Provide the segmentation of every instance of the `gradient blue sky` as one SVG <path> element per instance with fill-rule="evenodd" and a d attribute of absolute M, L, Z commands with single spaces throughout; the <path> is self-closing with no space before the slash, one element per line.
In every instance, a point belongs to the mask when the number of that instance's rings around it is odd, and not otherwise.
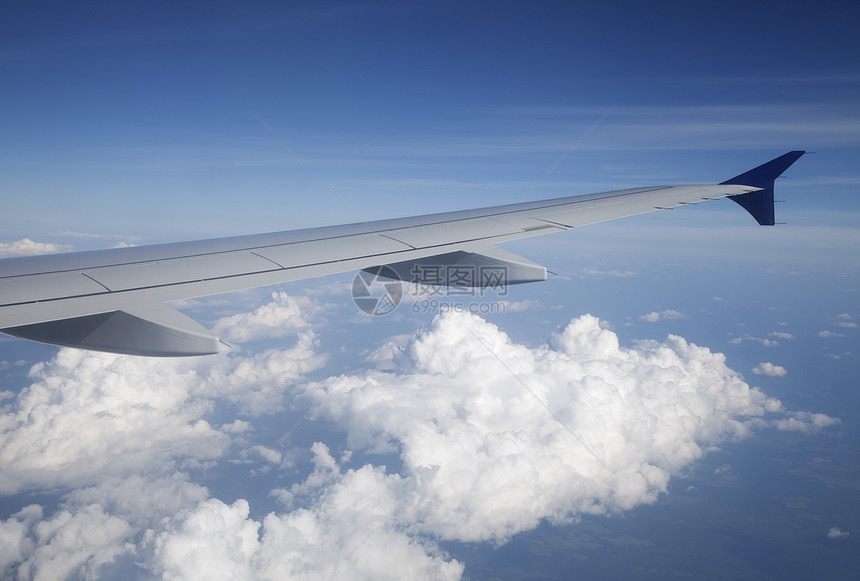
<path fill-rule="evenodd" d="M 507 544 L 422 529 L 409 538 L 429 554 L 440 548 L 464 567 L 465 578 L 525 579 L 532 575 L 663 578 L 673 572 L 719 578 L 850 578 L 860 550 L 858 470 L 860 270 L 860 49 L 855 33 L 860 9 L 844 2 L 620 2 L 110 3 L 4 2 L 0 12 L 0 254 L 13 255 L 26 239 L 66 251 L 281 230 L 489 205 L 646 185 L 720 182 L 792 149 L 811 150 L 777 184 L 777 220 L 789 224 L 763 229 L 729 200 L 642 216 L 506 246 L 559 274 L 546 283 L 511 290 L 509 313 L 485 315 L 517 344 L 535 350 L 586 312 L 601 318 L 628 349 L 675 334 L 725 356 L 727 366 L 790 409 L 826 414 L 842 423 L 796 432 L 762 428 L 748 439 L 722 441 L 702 459 L 673 471 L 669 490 L 647 506 L 553 522 L 520 528 Z M 379 347 L 432 327 L 434 313 L 408 310 L 373 320 L 360 317 L 348 297 L 350 275 L 282 286 L 295 301 L 277 298 L 274 309 L 289 312 L 286 336 L 271 328 L 230 356 L 234 376 L 241 357 L 254 366 L 279 349 L 296 359 L 303 323 L 313 324 L 316 357 L 271 404 L 282 411 L 270 415 L 248 407 L 244 392 L 189 391 L 188 401 L 204 402 L 175 421 L 204 419 L 220 430 L 211 458 L 165 446 L 169 452 L 111 451 L 128 472 L 94 469 L 70 476 L 23 471 L 7 459 L 4 468 L 12 482 L 0 499 L 0 532 L 33 531 L 40 521 L 55 523 L 64 509 L 82 524 L 112 515 L 129 526 L 67 571 L 99 575 L 190 576 L 166 557 L 197 516 L 246 499 L 251 519 L 291 514 L 276 494 L 315 475 L 311 443 L 326 441 L 344 473 L 370 465 L 410 479 L 408 457 L 357 444 L 356 420 L 324 405 L 312 414 L 312 385 L 378 373 Z M 95 366 L 149 379 L 154 367 L 99 358 L 79 362 L 54 348 L 7 339 L 0 341 L 0 376 L 8 441 L 23 447 L 26 425 L 13 422 L 45 376 L 78 378 Z M 181 305 L 187 313 L 234 334 L 224 318 L 237 314 L 240 328 L 257 306 L 271 302 L 268 289 Z M 161 506 L 147 519 L 116 501 L 136 477 L 161 491 L 166 480 L 186 483 L 174 515 Z M 37 554 L 0 554 L 0 572 L 48 570 Z M 64 391 L 55 410 L 59 419 L 90 408 Z M 764 361 L 787 368 L 784 377 L 753 372 Z M 329 488 L 302 501 L 321 514 Z M 43 534 L 43 559 L 62 548 Z M 41 520 L 18 511 L 33 503 L 43 506 Z M 96 466 L 84 445 L 68 454 Z M 135 545 L 136 551 L 111 553 L 112 543 Z M 205 546 L 227 554 L 213 534 Z"/>
<path fill-rule="evenodd" d="M 767 3 L 542 3 L 526 6 L 510 3 L 251 3 L 151 3 L 136 6 L 11 2 L 3 10 L 2 164 L 5 236 L 51 234 L 64 230 L 156 240 L 290 228 L 355 220 L 295 159 L 302 159 L 362 219 L 505 202 L 520 198 L 597 120 L 603 120 L 530 196 L 534 198 L 644 184 L 720 181 L 788 149 L 819 151 L 819 158 L 806 159 L 791 177 L 805 184 L 805 197 L 792 201 L 815 210 L 857 211 L 850 193 L 856 182 L 858 51 L 844 3 L 781 3 L 778 9 Z M 46 207 L 55 209 L 54 217 L 30 218 Z"/>

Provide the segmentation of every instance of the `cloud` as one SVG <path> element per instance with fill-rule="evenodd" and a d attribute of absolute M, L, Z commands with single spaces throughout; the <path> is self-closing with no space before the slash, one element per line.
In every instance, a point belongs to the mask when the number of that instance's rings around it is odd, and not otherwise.
<path fill-rule="evenodd" d="M 41 507 L 37 505 L 31 505 L 6 520 L 0 520 L 0 575 L 4 578 L 11 578 L 12 567 L 23 561 L 32 546 L 32 541 L 28 536 L 30 522 L 42 518 L 43 513 Z"/>
<path fill-rule="evenodd" d="M 276 450 L 260 445 L 256 445 L 249 449 L 249 452 L 252 452 L 258 455 L 268 462 L 276 465 L 280 464 L 282 460 L 282 454 Z"/>
<path fill-rule="evenodd" d="M 289 387 L 307 370 L 318 368 L 324 359 L 314 353 L 315 341 L 311 332 L 299 333 L 295 345 L 246 356 L 237 351 L 212 357 L 169 360 L 120 356 L 61 348 L 52 360 L 32 366 L 29 386 L 10 397 L 0 417 L 0 494 L 61 488 L 68 491 L 55 514 L 43 519 L 41 507 L 35 505 L 0 523 L 0 577 L 65 578 L 72 573 L 85 578 L 116 578 L 139 574 L 138 562 L 155 563 L 147 556 L 153 547 L 146 537 L 146 530 L 161 531 L 166 519 L 198 505 L 209 497 L 208 489 L 190 481 L 186 471 L 214 465 L 231 450 L 231 440 L 251 432 L 251 423 L 237 418 L 216 430 L 207 421 L 217 400 L 250 414 L 269 413 L 280 405 Z M 249 450 L 265 463 L 281 463 L 281 452 L 258 444 Z M 290 300 L 280 302 L 288 310 Z"/>
<path fill-rule="evenodd" d="M 761 343 L 763 346 L 770 347 L 778 346 L 779 342 L 774 340 L 746 335 L 742 337 L 735 337 L 728 342 L 731 344 L 740 344 L 744 341 L 748 341 Z M 770 334 L 775 336 L 774 332 Z"/>
<path fill-rule="evenodd" d="M 780 431 L 794 431 L 811 434 L 818 433 L 824 428 L 835 426 L 841 424 L 841 420 L 823 414 L 801 411 L 796 412 L 787 412 L 784 418 L 774 420 L 770 423 Z"/>
<path fill-rule="evenodd" d="M 283 349 L 274 348 L 246 356 L 238 352 L 227 357 L 214 358 L 197 364 L 197 372 L 201 377 L 201 393 L 209 397 L 222 399 L 238 406 L 240 412 L 255 416 L 275 413 L 283 410 L 284 399 L 290 387 L 306 374 L 323 366 L 327 357 L 316 352 L 317 342 L 315 334 L 309 331 L 299 333 L 295 345 Z"/>
<path fill-rule="evenodd" d="M 241 413 L 252 415 L 271 414 L 281 409 L 286 392 L 305 374 L 322 366 L 326 358 L 316 353 L 316 339 L 310 331 L 299 333 L 294 345 L 245 356 L 240 351 L 223 353 L 209 358 L 164 359 L 132 357 L 62 348 L 51 361 L 34 365 L 30 372 L 31 384 L 18 395 L 0 419 L 0 494 L 59 486 L 86 486 L 108 476 L 131 474 L 178 459 L 202 462 L 221 456 L 230 442 L 230 429 L 239 430 L 244 426 L 235 422 L 229 430 L 218 431 L 205 418 L 212 413 L 216 399 L 234 404 Z M 283 295 L 270 311 L 272 320 L 288 320 L 295 303 Z M 283 309 L 288 315 L 278 314 L 277 308 Z M 218 324 L 229 333 L 229 326 Z"/>
<path fill-rule="evenodd" d="M 212 579 L 253 580 L 253 572 L 248 561 L 257 548 L 259 523 L 248 519 L 249 509 L 247 500 L 239 499 L 229 506 L 216 499 L 209 499 L 181 516 L 168 526 L 168 530 L 157 536 L 154 541 L 156 558 L 155 572 L 167 579 L 199 580 Z"/>
<path fill-rule="evenodd" d="M 608 278 L 624 278 L 637 275 L 632 271 L 602 270 L 595 267 L 586 267 L 581 270 L 580 278 L 595 278 L 599 279 Z"/>
<path fill-rule="evenodd" d="M 651 323 L 658 322 L 662 320 L 669 320 L 682 319 L 687 317 L 683 313 L 673 310 L 665 310 L 661 312 L 653 312 L 640 316 L 639 320 L 642 321 Z"/>
<path fill-rule="evenodd" d="M 833 527 L 828 530 L 827 538 L 833 539 L 846 538 L 851 534 L 847 531 L 844 531 L 836 527 Z"/>
<path fill-rule="evenodd" d="M 808 105 L 763 103 L 752 105 L 670 107 L 666 106 L 629 106 L 612 108 L 612 122 L 603 123 L 598 133 L 589 138 L 589 147 L 603 149 L 633 148 L 637 149 L 694 148 L 754 148 L 781 147 L 789 137 L 816 144 L 856 144 L 860 123 L 855 112 L 846 107 L 823 107 L 819 105 Z M 535 114 L 582 114 L 596 116 L 602 112 L 589 107 L 555 108 L 540 107 L 515 110 Z M 744 143 L 743 136 L 755 136 Z"/>
<path fill-rule="evenodd" d="M 837 333 L 827 330 L 823 330 L 818 333 L 819 338 L 820 337 L 827 338 L 840 337 L 844 337 L 844 335 L 839 333 Z"/>
<path fill-rule="evenodd" d="M 129 357 L 62 348 L 50 362 L 35 365 L 30 372 L 32 384 L 19 394 L 11 411 L 3 416 L 0 425 L 0 493 L 7 494 L 26 489 L 86 485 L 111 474 L 131 473 L 175 457 L 211 458 L 219 455 L 227 442 L 223 434 L 213 429 L 203 417 L 211 408 L 211 403 L 197 395 L 203 387 L 198 376 L 180 363 Z"/>
<path fill-rule="evenodd" d="M 283 337 L 293 334 L 298 330 L 309 329 L 311 325 L 310 319 L 316 319 L 325 311 L 327 306 L 315 302 L 305 296 L 293 297 L 284 292 L 272 292 L 272 301 L 259 307 L 251 313 L 241 313 L 222 318 L 215 324 L 213 331 L 225 341 L 239 343 L 243 343 L 262 338 L 274 338 Z"/>
<path fill-rule="evenodd" d="M 221 431 L 231 433 L 241 433 L 249 431 L 253 429 L 252 425 L 248 421 L 237 419 L 232 422 L 227 424 L 223 424 L 220 428 Z"/>
<path fill-rule="evenodd" d="M 35 534 L 40 542 L 31 555 L 18 567 L 18 576 L 22 579 L 66 579 L 75 571 L 82 578 L 94 578 L 100 568 L 107 563 L 113 562 L 118 556 L 132 548 L 125 543 L 131 532 L 130 526 L 123 519 L 107 514 L 97 505 L 92 505 L 74 513 L 62 509 L 51 518 L 34 524 Z"/>
<path fill-rule="evenodd" d="M 499 301 L 498 305 L 503 306 L 503 312 L 522 312 L 539 309 L 543 307 L 542 302 L 532 299 L 526 299 L 519 301 Z"/>
<path fill-rule="evenodd" d="M 152 569 L 166 578 L 209 580 L 215 578 L 276 580 L 288 578 L 334 579 L 459 579 L 464 571 L 461 564 L 446 557 L 432 541 L 411 535 L 405 530 L 398 495 L 400 478 L 368 465 L 342 473 L 325 445 L 318 443 L 314 445 L 316 470 L 300 488 L 303 494 L 314 497 L 308 507 L 281 514 L 271 513 L 260 522 L 249 518 L 249 504 L 240 498 L 231 505 L 211 499 L 177 516 L 155 537 Z"/>
<path fill-rule="evenodd" d="M 0 258 L 55 253 L 71 249 L 70 245 L 62 245 L 51 243 L 36 242 L 27 238 L 9 243 L 0 243 Z"/>
<path fill-rule="evenodd" d="M 769 362 L 761 362 L 753 369 L 753 373 L 759 375 L 764 375 L 778 377 L 786 376 L 787 372 L 785 368 L 781 366 L 775 365 Z"/>
<path fill-rule="evenodd" d="M 788 332 L 783 332 L 777 331 L 768 333 L 768 336 L 783 339 L 792 340 L 796 339 L 796 336 Z"/>
<path fill-rule="evenodd" d="M 837 326 L 845 328 L 857 328 L 858 324 L 854 322 L 850 321 L 840 321 L 834 324 L 838 325 Z"/>
<path fill-rule="evenodd" d="M 787 413 L 780 402 L 745 384 L 739 375 L 725 366 L 725 357 L 672 335 L 664 343 L 644 342 L 635 349 L 620 348 L 617 336 L 589 315 L 575 319 L 549 344 L 532 349 L 514 343 L 498 328 L 469 313 L 450 312 L 436 318 L 433 327 L 393 347 L 383 345 L 374 361 L 378 368 L 309 386 L 312 398 L 330 393 L 313 412 L 346 427 L 350 447 L 376 453 L 399 453 L 404 468 L 397 484 L 406 520 L 427 536 L 465 541 L 503 540 L 546 519 L 556 523 L 567 522 L 583 513 L 600 514 L 622 511 L 654 500 L 666 490 L 671 476 L 703 455 L 706 447 L 728 438 L 740 438 L 768 425 L 788 430 L 799 424 L 811 431 L 822 428 L 828 419 Z"/>
<path fill-rule="evenodd" d="M 134 528 L 140 531 L 158 524 L 162 519 L 174 515 L 186 507 L 195 505 L 205 500 L 210 495 L 207 488 L 190 481 L 188 474 L 180 471 L 175 471 L 175 466 L 168 466 L 127 476 L 106 478 L 95 485 L 74 490 L 66 495 L 63 507 L 72 513 L 97 504 L 106 512 L 119 516 L 125 520 Z"/>
<path fill-rule="evenodd" d="M 30 505 L 0 524 L 0 533 L 7 555 L 0 550 L 0 570 L 7 579 L 15 569 L 19 579 L 114 578 L 129 578 L 140 573 L 136 563 L 146 553 L 145 531 L 151 527 L 158 527 L 165 519 L 188 506 L 200 503 L 209 494 L 205 488 L 189 482 L 184 474 L 176 473 L 167 477 L 146 477 L 137 475 L 126 478 L 110 478 L 94 486 L 73 491 L 50 518 L 43 519 L 43 508 L 37 505 Z"/>
<path fill-rule="evenodd" d="M 72 237 L 73 238 L 98 239 L 115 239 L 119 238 L 134 241 L 139 241 L 140 237 L 136 236 L 120 235 L 100 234 L 88 232 L 64 231 L 56 232 L 56 236 L 66 238 Z"/>

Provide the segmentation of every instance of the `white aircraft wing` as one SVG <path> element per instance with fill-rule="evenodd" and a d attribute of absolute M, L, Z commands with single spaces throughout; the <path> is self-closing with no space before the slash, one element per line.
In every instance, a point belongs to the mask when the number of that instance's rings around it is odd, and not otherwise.
<path fill-rule="evenodd" d="M 725 197 L 740 203 L 760 224 L 773 225 L 773 181 L 805 152 L 793 151 L 718 185 L 657 186 L 364 223 L 255 235 L 117 249 L 0 259 L 0 332 L 35 341 L 119 353 L 154 356 L 181 356 L 217 353 L 219 340 L 196 322 L 162 303 L 360 269 L 415 281 L 412 274 L 430 266 L 462 266 L 503 269 L 507 285 L 546 280 L 546 268 L 495 247 L 502 242 L 567 230 L 588 224 Z M 433 269 L 443 277 L 429 282 L 444 284 L 464 284 L 444 277 L 448 269 Z M 466 281 L 467 286 L 482 286 L 482 280 Z"/>

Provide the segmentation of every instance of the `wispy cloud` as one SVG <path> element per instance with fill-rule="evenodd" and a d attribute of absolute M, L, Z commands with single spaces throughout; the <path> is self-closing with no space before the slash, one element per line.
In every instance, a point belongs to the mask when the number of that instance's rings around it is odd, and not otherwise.
<path fill-rule="evenodd" d="M 686 315 L 678 311 L 669 309 L 657 313 L 656 311 L 648 313 L 639 317 L 639 320 L 644 322 L 655 323 L 664 320 L 673 320 L 686 318 Z"/>
<path fill-rule="evenodd" d="M 585 267 L 581 271 L 580 277 L 585 278 L 595 278 L 599 279 L 606 278 L 624 278 L 637 275 L 635 272 L 628 270 L 621 271 L 617 270 L 605 270 L 594 267 Z"/>
<path fill-rule="evenodd" d="M 757 337 L 749 335 L 744 335 L 744 336 L 732 338 L 729 342 L 731 344 L 740 344 L 745 341 L 761 343 L 763 346 L 770 347 L 778 346 L 780 342 L 770 339 Z"/>
<path fill-rule="evenodd" d="M 612 106 L 600 127 L 583 145 L 583 149 L 631 149 L 644 150 L 667 149 L 740 149 L 784 147 L 785 143 L 804 143 L 806 147 L 832 145 L 855 145 L 860 143 L 860 117 L 854 104 L 845 103 L 809 104 L 758 103 L 749 105 L 683 106 Z M 605 109 L 586 107 L 537 107 L 506 110 L 508 114 L 589 119 L 604 113 Z"/>
<path fill-rule="evenodd" d="M 839 333 L 838 333 L 828 330 L 823 330 L 818 333 L 819 338 L 820 337 L 825 338 L 844 337 L 846 335 Z"/>
<path fill-rule="evenodd" d="M 851 534 L 847 531 L 845 531 L 837 527 L 833 527 L 828 530 L 827 534 L 827 538 L 831 539 L 835 539 L 846 538 Z"/>
<path fill-rule="evenodd" d="M 780 339 L 793 340 L 797 338 L 794 334 L 787 332 L 776 331 L 768 333 L 768 336 L 778 338 Z"/>

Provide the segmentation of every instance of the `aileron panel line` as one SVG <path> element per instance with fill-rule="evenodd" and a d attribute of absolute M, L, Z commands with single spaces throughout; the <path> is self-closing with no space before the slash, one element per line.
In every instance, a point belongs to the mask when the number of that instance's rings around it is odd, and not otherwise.
<path fill-rule="evenodd" d="M 273 262 L 250 252 L 234 252 L 124 265 L 85 270 L 85 274 L 112 292 L 197 281 L 271 271 L 278 268 Z"/>
<path fill-rule="evenodd" d="M 106 288 L 79 272 L 37 274 L 33 275 L 0 279 L 0 308 L 17 304 L 85 295 L 104 293 Z"/>

